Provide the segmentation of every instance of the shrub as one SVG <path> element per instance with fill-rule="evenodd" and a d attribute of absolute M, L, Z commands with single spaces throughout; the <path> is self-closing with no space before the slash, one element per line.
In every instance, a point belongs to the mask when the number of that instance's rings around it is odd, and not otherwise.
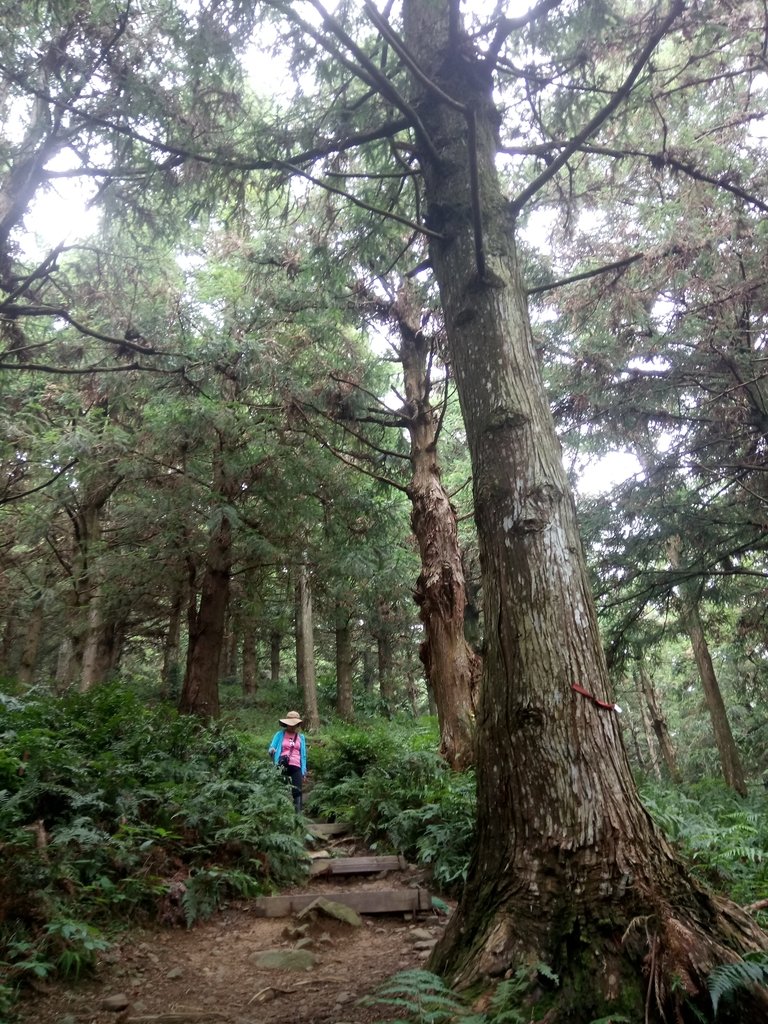
<path fill-rule="evenodd" d="M 453 773 L 437 753 L 437 737 L 434 722 L 422 726 L 389 722 L 373 724 L 367 727 L 339 726 L 329 730 L 320 749 L 314 755 L 318 779 L 308 795 L 307 806 L 313 813 L 347 821 L 376 848 L 398 851 L 412 860 L 431 865 L 435 884 L 445 892 L 455 891 L 465 880 L 474 828 L 475 794 L 473 772 Z"/>

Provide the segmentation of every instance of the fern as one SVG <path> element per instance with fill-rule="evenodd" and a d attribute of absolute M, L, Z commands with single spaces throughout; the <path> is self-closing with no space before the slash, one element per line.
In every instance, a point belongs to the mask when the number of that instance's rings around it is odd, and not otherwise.
<path fill-rule="evenodd" d="M 383 1024 L 396 1024 L 404 1019 L 415 1024 L 500 1024 L 526 1024 L 530 1019 L 530 1008 L 524 1007 L 524 999 L 537 977 L 545 977 L 555 985 L 559 984 L 558 976 L 545 964 L 539 963 L 531 967 L 520 967 L 511 978 L 499 983 L 485 1012 L 473 1012 L 458 995 L 451 990 L 440 977 L 424 970 L 412 970 L 399 973 L 392 978 L 373 995 L 360 1001 L 364 1005 L 384 1005 L 396 1008 L 400 1014 L 397 1019 Z"/>
<path fill-rule="evenodd" d="M 743 989 L 752 985 L 768 985 L 768 954 L 764 953 L 746 954 L 743 960 L 736 963 L 718 966 L 711 971 L 708 978 L 708 986 L 713 1006 L 713 1011 L 716 1016 L 720 1001 Z"/>
<path fill-rule="evenodd" d="M 398 1020 L 402 1021 L 402 1013 L 406 1014 L 408 1020 L 418 1024 L 440 1024 L 449 1020 L 461 1020 L 462 1024 L 466 1024 L 466 1008 L 461 999 L 448 988 L 441 978 L 427 971 L 417 969 L 401 972 L 395 975 L 372 996 L 363 998 L 360 1004 L 368 1006 L 387 1006 L 395 1008 L 399 1013 Z M 394 1024 L 388 1021 L 383 1024 Z"/>

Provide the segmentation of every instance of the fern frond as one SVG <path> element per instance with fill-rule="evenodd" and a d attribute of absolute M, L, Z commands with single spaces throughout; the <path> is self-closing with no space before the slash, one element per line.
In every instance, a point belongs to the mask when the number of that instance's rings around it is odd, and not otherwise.
<path fill-rule="evenodd" d="M 768 984 L 768 954 L 762 953 L 749 954 L 742 960 L 736 963 L 718 966 L 711 971 L 708 978 L 708 986 L 713 1006 L 713 1011 L 716 1015 L 721 998 L 728 996 L 737 991 L 755 984 L 764 986 Z"/>

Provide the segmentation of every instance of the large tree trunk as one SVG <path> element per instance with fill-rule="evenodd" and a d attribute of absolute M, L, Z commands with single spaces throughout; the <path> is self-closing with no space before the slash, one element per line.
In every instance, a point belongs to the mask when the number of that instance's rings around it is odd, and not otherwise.
<path fill-rule="evenodd" d="M 213 529 L 209 540 L 203 581 L 198 608 L 193 597 L 189 606 L 189 633 L 186 670 L 179 706 L 180 711 L 206 717 L 218 717 L 220 711 L 218 677 L 224 636 L 232 560 L 232 530 L 228 515 L 222 511 L 218 525 Z"/>
<path fill-rule="evenodd" d="M 495 169 L 497 112 L 493 104 L 491 72 L 477 59 L 451 0 L 405 0 L 405 43 L 426 77 L 415 79 L 412 99 L 429 138 L 417 136 L 432 229 L 442 237 L 430 241 L 430 260 L 439 286 L 473 469 L 475 506 L 482 567 L 487 642 L 477 726 L 478 800 L 476 846 L 462 899 L 430 964 L 457 982 L 502 975 L 525 964 L 546 963 L 561 978 L 547 1021 L 588 1021 L 605 1014 L 623 1012 L 633 1020 L 658 1018 L 661 1006 L 684 1019 L 686 997 L 709 1011 L 706 974 L 716 963 L 736 958 L 738 950 L 768 947 L 766 938 L 747 914 L 708 895 L 693 882 L 640 803 L 610 699 L 610 689 L 571 496 L 538 363 L 514 249 L 514 229 Z M 428 82 L 455 100 L 450 104 Z M 601 707 L 577 685 L 608 706 Z"/>
<path fill-rule="evenodd" d="M 437 455 L 439 418 L 431 403 L 428 365 L 429 343 L 421 327 L 420 309 L 414 306 L 410 289 L 403 285 L 391 310 L 400 334 L 400 354 L 406 403 L 403 412 L 408 424 L 412 473 L 407 492 L 412 505 L 411 525 L 419 546 L 422 567 L 414 591 L 425 633 L 420 655 L 437 710 L 441 740 L 441 752 L 453 769 L 462 770 L 474 762 L 474 698 L 481 672 L 481 660 L 464 638 L 466 591 L 458 537 L 456 513 L 442 481 Z"/>
<path fill-rule="evenodd" d="M 314 643 L 314 631 L 310 572 L 306 563 L 302 563 L 297 569 L 296 603 L 296 638 L 297 660 L 297 680 L 302 690 L 304 702 L 304 721 L 307 729 L 311 731 L 319 729 L 319 716 L 316 683 Z"/>
<path fill-rule="evenodd" d="M 38 659 L 38 654 L 43 630 L 44 618 L 44 598 L 41 594 L 36 600 L 27 620 L 24 643 L 22 650 L 17 676 L 20 684 L 28 685 L 33 682 Z"/>

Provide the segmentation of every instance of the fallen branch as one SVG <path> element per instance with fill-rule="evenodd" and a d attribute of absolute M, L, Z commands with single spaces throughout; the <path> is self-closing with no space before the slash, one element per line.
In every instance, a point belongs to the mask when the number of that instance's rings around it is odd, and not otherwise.
<path fill-rule="evenodd" d="M 756 902 L 746 906 L 742 908 L 745 912 L 749 913 L 753 913 L 761 910 L 768 909 L 768 899 L 763 899 Z"/>

